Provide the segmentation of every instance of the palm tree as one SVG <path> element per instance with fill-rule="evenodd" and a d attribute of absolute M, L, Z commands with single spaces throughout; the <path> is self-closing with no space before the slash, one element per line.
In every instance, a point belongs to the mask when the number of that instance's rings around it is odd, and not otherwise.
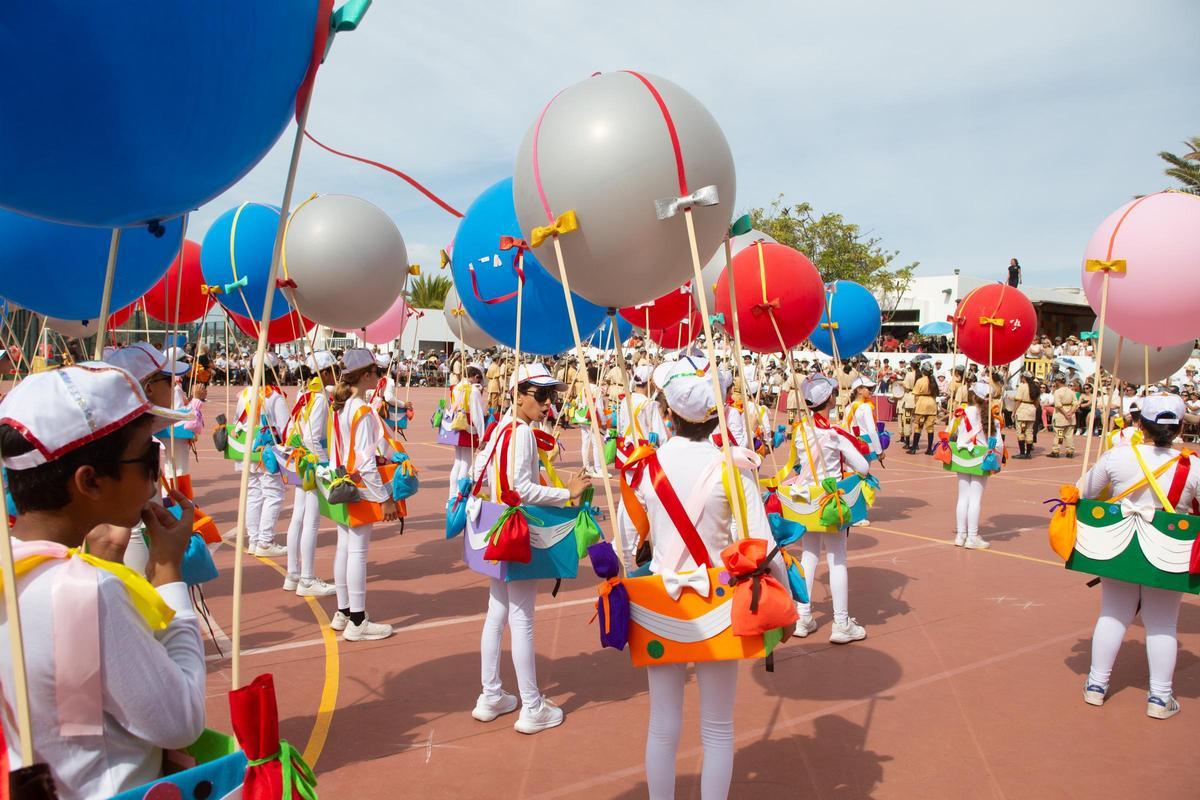
<path fill-rule="evenodd" d="M 1181 191 L 1200 195 L 1200 136 L 1194 136 L 1184 142 L 1185 152 L 1181 157 L 1166 151 L 1158 153 L 1159 157 L 1170 165 L 1164 171 L 1167 176 L 1174 178 L 1183 184 Z"/>
<path fill-rule="evenodd" d="M 445 276 L 418 276 L 409 285 L 407 296 L 409 305 L 415 308 L 430 309 L 440 309 L 444 307 L 445 297 L 453 285 L 452 280 Z"/>

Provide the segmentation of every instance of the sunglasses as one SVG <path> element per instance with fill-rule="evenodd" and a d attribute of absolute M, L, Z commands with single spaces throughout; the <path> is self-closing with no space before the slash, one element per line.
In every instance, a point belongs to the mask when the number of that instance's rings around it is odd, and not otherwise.
<path fill-rule="evenodd" d="M 539 387 L 531 391 L 525 392 L 526 395 L 534 398 L 539 403 L 547 403 L 554 399 L 556 395 L 556 390 L 552 387 Z"/>
<path fill-rule="evenodd" d="M 114 463 L 121 464 L 137 464 L 143 467 L 149 480 L 155 482 L 159 479 L 160 471 L 160 461 L 159 446 L 153 445 L 141 456 L 136 458 L 126 459 L 119 459 Z"/>

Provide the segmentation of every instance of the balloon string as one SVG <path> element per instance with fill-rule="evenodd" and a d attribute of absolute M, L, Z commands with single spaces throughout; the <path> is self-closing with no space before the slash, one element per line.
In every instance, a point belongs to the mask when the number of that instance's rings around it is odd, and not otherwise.
<path fill-rule="evenodd" d="M 325 150 L 339 156 L 373 166 L 390 173 L 402 179 L 443 209 L 455 217 L 462 218 L 464 214 L 457 210 L 413 178 L 397 169 L 380 162 L 337 150 L 323 143 L 306 130 L 303 134 L 315 144 Z"/>

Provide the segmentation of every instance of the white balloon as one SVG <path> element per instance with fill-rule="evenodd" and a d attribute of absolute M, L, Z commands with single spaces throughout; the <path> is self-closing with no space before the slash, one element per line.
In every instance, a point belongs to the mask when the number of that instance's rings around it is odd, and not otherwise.
<path fill-rule="evenodd" d="M 49 328 L 69 338 L 87 338 L 93 336 L 97 332 L 98 326 L 95 320 L 66 320 L 47 317 L 45 323 Z"/>
<path fill-rule="evenodd" d="M 715 300 L 714 289 L 720 277 L 726 266 L 726 258 L 725 249 L 723 243 L 702 270 L 703 286 L 710 313 L 715 313 Z M 731 256 L 735 256 L 741 251 L 756 241 L 761 241 L 769 243 L 778 243 L 772 237 L 753 228 L 750 232 L 730 238 Z M 694 286 L 693 291 L 698 307 L 699 299 Z"/>
<path fill-rule="evenodd" d="M 323 195 L 304 204 L 294 212 L 288 226 L 284 244 L 286 277 L 296 282 L 296 288 L 287 290 L 294 305 L 306 317 L 334 329 L 349 330 L 361 328 L 379 319 L 392 305 L 405 287 L 409 268 L 407 252 L 402 236 L 389 216 L 375 205 L 356 197 L 344 195 Z"/>
<path fill-rule="evenodd" d="M 1179 344 L 1162 347 L 1134 342 L 1128 339 L 1121 340 L 1119 334 L 1106 326 L 1104 348 L 1101 360 L 1102 368 L 1111 373 L 1117 365 L 1116 375 L 1120 380 L 1139 385 L 1145 383 L 1147 364 L 1149 369 L 1149 379 L 1151 383 L 1162 381 L 1182 369 L 1193 351 L 1194 339 Z M 1116 364 L 1118 348 L 1120 342 L 1120 364 Z M 1097 324 L 1092 330 L 1098 330 Z"/>
<path fill-rule="evenodd" d="M 475 349 L 486 349 L 499 346 L 498 342 L 493 339 L 470 318 L 458 297 L 457 290 L 453 286 L 447 294 L 444 303 L 443 310 L 445 318 L 453 336 L 468 347 Z"/>

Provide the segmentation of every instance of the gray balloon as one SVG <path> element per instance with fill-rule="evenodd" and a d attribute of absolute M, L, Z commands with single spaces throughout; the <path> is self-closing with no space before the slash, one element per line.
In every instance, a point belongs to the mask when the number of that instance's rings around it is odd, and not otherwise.
<path fill-rule="evenodd" d="M 320 324 L 339 330 L 353 330 L 369 325 L 385 313 L 404 289 L 408 273 L 408 258 L 403 238 L 391 218 L 375 205 L 356 197 L 344 195 L 323 195 L 308 202 L 293 212 L 284 243 L 288 278 L 295 281 L 297 288 L 285 291 L 302 314 Z"/>
<path fill-rule="evenodd" d="M 726 256 L 723 243 L 702 270 L 703 286 L 710 313 L 715 313 L 715 299 L 714 290 L 717 283 L 726 266 Z M 756 241 L 761 241 L 771 243 L 778 243 L 772 237 L 755 229 L 746 233 L 731 238 L 730 242 L 732 251 L 731 255 L 735 256 L 741 251 Z M 695 287 L 693 291 L 698 305 L 699 300 Z"/>
<path fill-rule="evenodd" d="M 443 308 L 445 318 L 452 335 L 468 347 L 475 349 L 486 349 L 499 346 L 498 342 L 491 338 L 466 312 L 458 296 L 456 289 L 452 287 L 446 295 Z"/>
<path fill-rule="evenodd" d="M 649 302 L 684 283 L 694 275 L 684 214 L 658 220 L 655 201 L 680 197 L 679 169 L 663 111 L 649 88 L 631 72 L 616 72 L 588 78 L 558 94 L 526 133 L 514 165 L 514 203 L 523 234 L 532 239 L 532 231 L 569 210 L 575 210 L 580 228 L 559 238 L 572 291 L 598 305 L 615 308 Z M 693 208 L 700 262 L 705 263 L 718 249 L 728 228 L 736 200 L 735 169 L 728 144 L 714 117 L 693 97 L 668 79 L 642 74 L 660 94 L 677 133 L 688 193 L 715 184 L 720 204 Z M 538 248 L 538 259 L 552 277 L 558 278 L 557 260 L 550 243 Z"/>
<path fill-rule="evenodd" d="M 1162 381 L 1182 369 L 1191 356 L 1194 341 L 1190 340 L 1179 344 L 1162 347 L 1151 345 L 1147 346 L 1127 339 L 1121 342 L 1119 334 L 1106 326 L 1104 348 L 1100 365 L 1111 374 L 1114 366 L 1120 366 L 1116 373 L 1119 379 L 1128 383 L 1141 384 L 1145 382 L 1147 361 L 1149 369 L 1149 379 L 1151 383 Z M 1120 364 L 1115 365 L 1120 341 Z M 1097 322 L 1092 330 L 1098 330 Z M 1098 347 L 1098 338 L 1094 342 Z"/>

